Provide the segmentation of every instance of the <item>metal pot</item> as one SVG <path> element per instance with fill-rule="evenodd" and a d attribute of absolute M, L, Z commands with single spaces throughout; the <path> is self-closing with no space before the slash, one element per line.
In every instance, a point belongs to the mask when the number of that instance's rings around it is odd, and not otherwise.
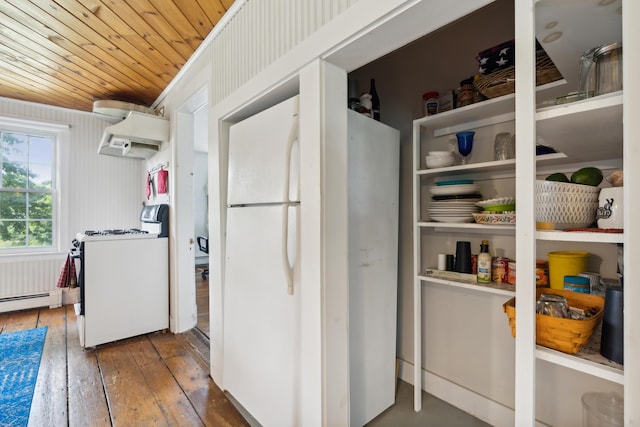
<path fill-rule="evenodd" d="M 622 43 L 610 43 L 612 44 L 602 45 L 588 50 L 583 53 L 580 60 L 579 75 L 579 86 L 578 91 L 587 97 L 592 96 L 596 96 L 617 91 L 622 90 Z"/>

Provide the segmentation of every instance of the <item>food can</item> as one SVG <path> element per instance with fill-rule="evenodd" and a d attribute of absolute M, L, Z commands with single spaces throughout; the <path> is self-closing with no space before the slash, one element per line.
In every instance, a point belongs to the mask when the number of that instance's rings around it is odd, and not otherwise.
<path fill-rule="evenodd" d="M 430 91 L 432 92 L 427 92 L 423 94 L 422 99 L 423 97 L 424 111 L 426 116 L 436 115 L 439 111 L 439 93 L 435 91 Z"/>
<path fill-rule="evenodd" d="M 545 287 L 549 286 L 549 277 L 548 262 L 544 260 L 536 260 L 536 287 Z"/>
<path fill-rule="evenodd" d="M 575 292 L 586 293 L 590 293 L 590 280 L 588 277 L 567 275 L 568 276 L 564 276 L 564 290 L 570 290 Z"/>
<path fill-rule="evenodd" d="M 507 282 L 510 284 L 515 285 L 516 283 L 516 265 L 515 261 L 510 261 L 508 264 L 507 278 Z"/>
<path fill-rule="evenodd" d="M 507 275 L 509 259 L 504 257 L 492 257 L 492 282 L 502 283 L 507 281 Z"/>
<path fill-rule="evenodd" d="M 458 89 L 457 104 L 457 108 L 469 105 L 474 103 L 474 89 L 473 84 L 462 84 Z"/>

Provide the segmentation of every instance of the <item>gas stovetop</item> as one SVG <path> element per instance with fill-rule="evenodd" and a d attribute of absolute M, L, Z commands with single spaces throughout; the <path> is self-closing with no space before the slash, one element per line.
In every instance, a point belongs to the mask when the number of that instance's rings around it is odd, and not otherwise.
<path fill-rule="evenodd" d="M 158 233 L 151 233 L 148 231 L 134 228 L 132 229 L 118 229 L 96 230 L 88 230 L 82 233 L 78 233 L 76 236 L 77 241 L 81 242 L 85 241 L 114 240 L 146 238 L 158 238 Z"/>
<path fill-rule="evenodd" d="M 104 236 L 113 235 L 136 234 L 147 234 L 148 231 L 137 229 L 111 229 L 109 230 L 100 230 L 96 231 L 92 230 L 88 230 L 84 232 L 85 235 L 90 236 L 102 235 Z"/>

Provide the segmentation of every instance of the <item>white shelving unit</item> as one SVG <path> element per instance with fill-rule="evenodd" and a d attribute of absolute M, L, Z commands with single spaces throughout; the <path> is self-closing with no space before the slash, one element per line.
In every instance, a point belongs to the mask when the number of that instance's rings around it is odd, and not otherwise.
<path fill-rule="evenodd" d="M 425 184 L 447 179 L 477 177 L 481 174 L 482 179 L 509 178 L 520 180 L 525 172 L 516 171 L 516 160 L 490 161 L 426 170 L 423 162 L 427 140 L 454 134 L 459 131 L 475 129 L 524 119 L 526 112 L 516 116 L 516 93 L 504 96 L 413 121 L 414 211 L 414 362 L 415 410 L 421 407 L 423 334 L 422 327 L 422 288 L 433 284 L 510 297 L 516 294 L 512 287 L 501 284 L 480 285 L 433 278 L 420 273 L 428 268 L 421 252 L 425 229 L 428 236 L 434 233 L 460 233 L 468 235 L 502 235 L 518 237 L 516 226 L 491 226 L 469 223 L 444 223 L 431 221 L 423 217 L 425 198 L 423 189 Z M 538 108 L 532 116 L 537 137 L 560 153 L 535 157 L 536 170 L 539 174 L 557 167 L 575 170 L 586 164 L 606 169 L 622 168 L 624 148 L 623 107 L 626 99 L 622 91 L 571 103 Z M 599 355 L 581 353 L 570 355 L 540 346 L 533 346 L 536 354 L 530 357 L 622 385 L 629 383 L 621 366 L 616 366 Z M 623 244 L 626 240 L 624 234 L 590 232 L 546 231 L 536 230 L 533 235 L 536 241 L 608 244 Z M 516 384 L 525 384 L 529 390 L 516 392 L 532 395 L 516 400 L 516 422 L 535 416 L 534 398 L 536 385 L 535 375 L 528 373 L 517 379 Z M 561 9 L 558 20 L 567 15 L 567 2 L 550 1 L 532 2 L 543 7 L 543 15 L 553 15 L 554 2 Z M 535 280 L 518 277 L 518 286 L 532 288 L 525 306 L 534 306 Z M 534 195 L 521 189 L 516 195 L 518 200 L 526 200 L 523 206 L 534 207 Z M 516 354 L 516 364 L 532 367 L 532 362 L 523 360 L 526 350 L 522 348 Z M 529 223 L 524 228 L 534 230 L 536 225 Z M 526 315 L 535 323 L 535 312 Z M 534 269 L 535 257 L 531 257 L 529 261 Z M 527 156 L 526 152 L 518 152 L 518 156 Z M 544 91 L 547 87 L 538 87 L 537 91 Z"/>

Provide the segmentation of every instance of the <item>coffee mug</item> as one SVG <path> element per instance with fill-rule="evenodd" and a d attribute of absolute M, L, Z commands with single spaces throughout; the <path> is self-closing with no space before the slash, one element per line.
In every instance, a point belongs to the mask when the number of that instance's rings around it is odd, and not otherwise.
<path fill-rule="evenodd" d="M 624 229 L 624 221 L 623 212 L 624 208 L 623 191 L 623 187 L 612 187 L 608 188 L 601 188 L 599 196 L 599 204 L 596 215 L 598 228 L 605 228 Z"/>

